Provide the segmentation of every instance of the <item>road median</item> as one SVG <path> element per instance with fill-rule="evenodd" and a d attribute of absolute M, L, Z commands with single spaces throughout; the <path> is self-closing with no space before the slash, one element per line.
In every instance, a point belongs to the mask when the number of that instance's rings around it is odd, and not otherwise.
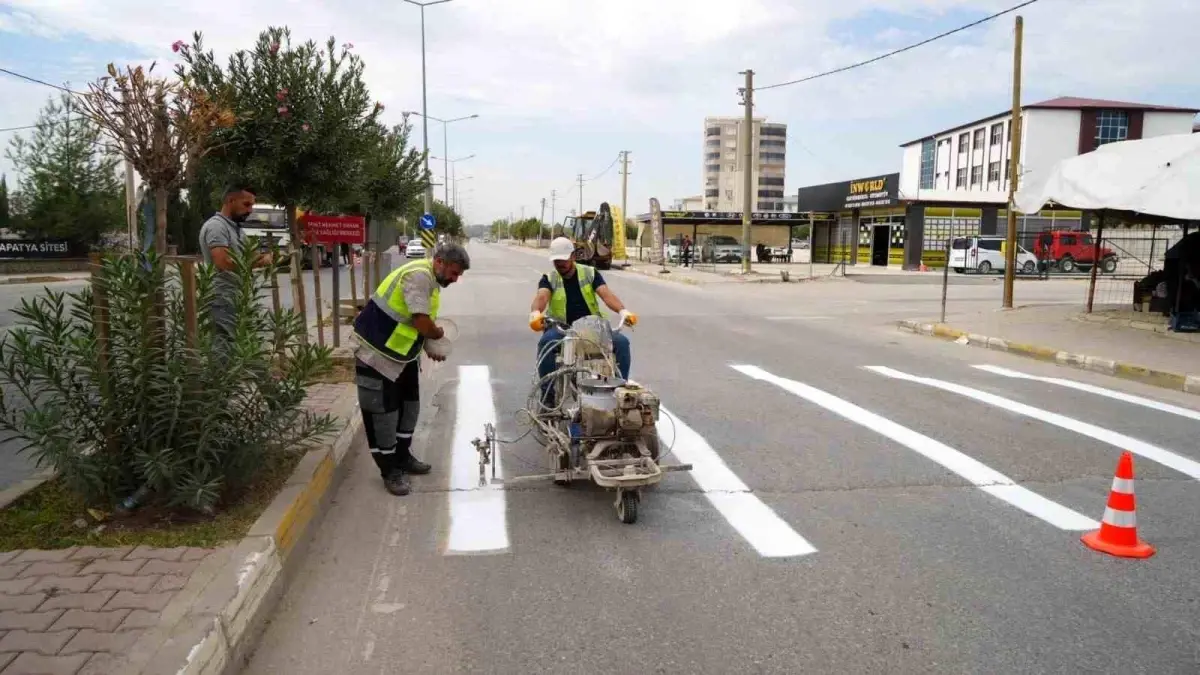
<path fill-rule="evenodd" d="M 914 333 L 955 341 L 970 346 L 993 350 L 1107 375 L 1173 390 L 1200 395 L 1200 375 L 1175 372 L 1152 368 L 1139 364 L 1061 350 L 1055 347 L 1013 341 L 966 331 L 945 324 L 920 322 L 912 320 L 902 320 L 898 322 L 899 329 Z"/>

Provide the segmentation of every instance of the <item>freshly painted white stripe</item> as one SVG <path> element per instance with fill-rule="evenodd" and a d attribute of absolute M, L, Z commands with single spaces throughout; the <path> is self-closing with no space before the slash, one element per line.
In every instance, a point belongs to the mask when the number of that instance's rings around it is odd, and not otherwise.
<path fill-rule="evenodd" d="M 1200 421 L 1200 411 L 1160 402 L 1155 400 L 1067 379 L 1030 375 L 1006 368 L 990 365 L 974 365 L 977 369 L 994 374 L 1012 378 L 1030 380 L 1053 384 L 1157 410 Z"/>
<path fill-rule="evenodd" d="M 1106 507 L 1103 518 L 1104 522 L 1110 525 L 1127 528 L 1132 528 L 1136 527 L 1136 513 L 1132 511 L 1123 511 L 1114 509 L 1110 507 Z"/>
<path fill-rule="evenodd" d="M 840 416 L 891 439 L 946 468 L 991 495 L 1060 529 L 1078 531 L 1095 529 L 1099 525 L 1096 521 L 1018 485 L 1006 476 L 953 448 L 826 392 L 796 381 L 776 376 L 756 366 L 734 365 L 734 369 L 752 378 L 768 382 Z"/>
<path fill-rule="evenodd" d="M 456 417 L 452 450 L 449 501 L 450 525 L 445 551 L 446 555 L 505 552 L 509 546 L 506 521 L 506 503 L 504 490 L 490 484 L 480 488 L 478 481 L 479 473 L 478 454 L 471 441 L 484 435 L 486 423 L 496 424 L 496 416 L 488 366 L 460 366 L 456 398 Z M 496 478 L 502 477 L 502 467 L 497 465 Z"/>
<path fill-rule="evenodd" d="M 1126 494 L 1134 494 L 1134 480 L 1116 477 L 1114 477 L 1111 491 Z"/>
<path fill-rule="evenodd" d="M 1144 457 L 1180 472 L 1200 481 L 1200 463 L 1171 451 L 1114 431 L 1059 414 L 1050 412 L 999 396 L 968 387 L 932 378 L 919 377 L 881 366 L 868 366 L 867 369 L 890 378 L 917 383 L 951 392 L 1065 429 L 1072 431 Z"/>
<path fill-rule="evenodd" d="M 664 408 L 660 408 L 660 413 L 670 419 L 675 431 L 674 443 L 667 443 L 680 462 L 693 464 L 690 474 L 710 502 L 742 537 L 763 557 L 796 557 L 815 553 L 817 549 L 794 530 L 750 490 L 723 461 L 706 440 L 677 417 Z M 667 425 L 660 424 L 662 431 Z"/>

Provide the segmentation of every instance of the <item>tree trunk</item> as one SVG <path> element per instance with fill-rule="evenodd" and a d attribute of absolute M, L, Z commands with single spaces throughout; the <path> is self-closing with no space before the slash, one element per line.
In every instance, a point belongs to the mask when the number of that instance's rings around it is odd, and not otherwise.
<path fill-rule="evenodd" d="M 285 216 L 290 235 L 290 259 L 291 281 L 293 300 L 293 307 L 298 313 L 302 320 L 305 329 L 301 337 L 302 343 L 307 344 L 308 332 L 307 311 L 303 285 L 300 252 L 301 234 L 299 226 L 295 216 L 295 204 L 285 203 Z"/>
<path fill-rule="evenodd" d="M 156 225 L 155 248 L 156 253 L 161 256 L 167 254 L 167 230 L 168 192 L 165 187 L 156 187 L 154 192 L 155 196 L 155 221 Z"/>

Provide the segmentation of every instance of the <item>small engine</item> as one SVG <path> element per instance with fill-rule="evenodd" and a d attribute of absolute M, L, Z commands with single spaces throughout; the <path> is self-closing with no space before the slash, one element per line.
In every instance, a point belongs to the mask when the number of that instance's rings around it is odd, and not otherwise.
<path fill-rule="evenodd" d="M 622 432 L 638 432 L 644 429 L 652 429 L 659 417 L 660 402 L 658 397 L 652 392 L 637 385 L 627 383 L 616 389 L 617 417 L 618 426 Z"/>
<path fill-rule="evenodd" d="M 653 393 L 637 385 L 626 383 L 619 384 L 598 378 L 584 381 L 580 388 L 580 420 L 582 434 L 589 437 L 615 436 L 628 437 L 636 435 L 645 429 L 653 429 L 659 415 L 660 399 Z"/>

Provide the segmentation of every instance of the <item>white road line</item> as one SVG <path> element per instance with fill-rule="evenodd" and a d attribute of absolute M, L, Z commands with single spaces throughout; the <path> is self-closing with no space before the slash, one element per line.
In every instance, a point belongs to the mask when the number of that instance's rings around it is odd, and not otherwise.
<path fill-rule="evenodd" d="M 483 436 L 486 423 L 496 424 L 496 415 L 488 366 L 460 366 L 456 397 L 456 417 L 452 449 L 449 501 L 450 526 L 444 553 L 448 555 L 505 552 L 509 547 L 506 520 L 506 503 L 504 491 L 492 485 L 480 487 L 478 483 L 478 454 L 471 440 Z M 502 467 L 497 466 L 496 478 L 502 477 Z"/>
<path fill-rule="evenodd" d="M 798 315 L 796 316 L 771 316 L 765 317 L 766 320 L 771 321 L 792 321 L 815 320 L 823 320 L 835 318 L 827 315 Z"/>
<path fill-rule="evenodd" d="M 1077 531 L 1091 530 L 1099 527 L 1099 523 L 1092 519 L 1016 484 L 1013 480 L 955 449 L 847 401 L 800 382 L 776 376 L 755 366 L 733 364 L 732 368 L 752 378 L 770 383 L 859 425 L 876 432 L 914 451 L 958 475 L 987 493 L 1062 530 Z"/>
<path fill-rule="evenodd" d="M 703 437 L 663 407 L 659 413 L 669 418 L 675 429 L 674 443 L 668 443 L 679 462 L 692 464 L 691 477 L 695 480 L 710 502 L 730 524 L 761 556 L 770 558 L 797 557 L 814 553 L 818 550 L 794 530 L 754 494 L 729 468 Z"/>
<path fill-rule="evenodd" d="M 868 365 L 867 369 L 890 378 L 917 383 L 951 392 L 1062 428 L 1069 430 L 1141 456 L 1178 471 L 1200 481 L 1200 463 L 1168 450 L 1118 432 L 1084 422 L 1059 414 L 1046 411 L 1002 397 L 968 387 L 930 378 L 914 376 L 886 367 Z"/>
<path fill-rule="evenodd" d="M 1188 418 L 1193 420 L 1200 421 L 1200 411 L 1164 403 L 1154 400 L 1068 379 L 1030 375 L 1017 371 L 993 365 L 974 365 L 975 368 L 986 372 L 1011 378 L 1030 380 L 1057 385 L 1113 399 Z"/>

